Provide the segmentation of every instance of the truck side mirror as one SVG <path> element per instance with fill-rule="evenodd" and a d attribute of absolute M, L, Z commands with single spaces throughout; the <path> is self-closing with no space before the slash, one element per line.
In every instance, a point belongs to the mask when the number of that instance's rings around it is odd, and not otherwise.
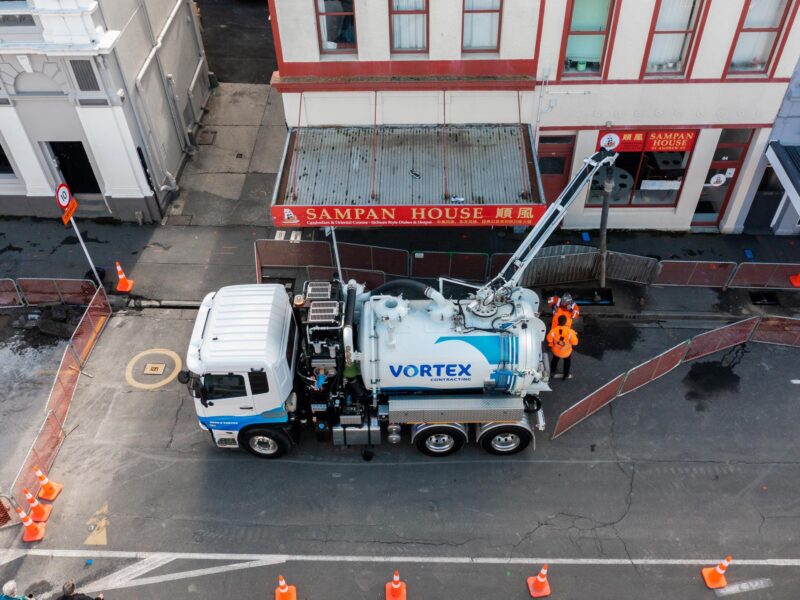
<path fill-rule="evenodd" d="M 179 382 L 179 383 L 184 384 L 184 385 L 188 383 L 190 379 L 190 375 L 189 371 L 183 370 L 178 373 L 177 378 Z"/>

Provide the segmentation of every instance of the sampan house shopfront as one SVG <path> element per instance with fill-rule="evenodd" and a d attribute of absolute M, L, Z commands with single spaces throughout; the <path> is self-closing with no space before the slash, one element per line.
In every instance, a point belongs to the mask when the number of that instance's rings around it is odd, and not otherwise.
<path fill-rule="evenodd" d="M 581 166 L 583 157 L 600 148 L 604 143 L 615 142 L 619 155 L 613 170 L 614 188 L 609 200 L 611 208 L 608 226 L 623 229 L 690 230 L 726 231 L 727 224 L 735 221 L 760 154 L 769 136 L 769 129 L 692 127 L 682 128 L 622 128 L 577 132 L 573 171 Z M 596 176 L 583 203 L 573 208 L 565 221 L 566 228 L 597 228 L 604 197 L 603 184 L 605 173 L 600 171 Z"/>

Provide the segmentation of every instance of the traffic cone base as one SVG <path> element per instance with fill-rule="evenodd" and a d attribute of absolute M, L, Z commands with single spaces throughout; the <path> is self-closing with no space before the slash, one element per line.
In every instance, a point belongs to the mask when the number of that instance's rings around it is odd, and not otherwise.
<path fill-rule="evenodd" d="M 528 590 L 532 598 L 537 598 L 549 596 L 551 593 L 549 582 L 547 581 L 540 585 L 539 589 L 537 589 L 537 582 L 538 580 L 536 576 L 532 576 L 527 579 Z"/>
<path fill-rule="evenodd" d="M 124 293 L 128 293 L 132 291 L 135 283 L 133 279 L 128 279 L 125 274 L 121 267 L 120 263 L 117 260 L 116 267 L 118 279 L 118 284 L 116 288 L 116 291 Z"/>
<path fill-rule="evenodd" d="M 55 500 L 63 489 L 63 485 L 51 481 L 46 484 L 42 486 L 37 495 L 38 499 L 49 501 L 51 502 Z"/>
<path fill-rule="evenodd" d="M 26 543 L 37 542 L 43 539 L 45 535 L 45 523 L 34 523 L 31 519 L 25 512 L 18 508 L 15 508 L 22 521 L 24 527 L 22 541 Z"/>
<path fill-rule="evenodd" d="M 282 575 L 279 575 L 279 583 L 275 590 L 275 600 L 297 600 L 297 593 L 296 586 L 292 585 L 288 585 Z"/>
<path fill-rule="evenodd" d="M 702 575 L 706 585 L 710 589 L 720 589 L 727 586 L 727 582 L 724 575 L 720 575 L 717 571 L 717 567 L 708 567 L 702 569 Z"/>
<path fill-rule="evenodd" d="M 36 508 L 31 508 L 30 515 L 33 521 L 39 523 L 43 523 L 47 521 L 52 511 L 53 507 L 52 505 L 47 505 L 40 503 Z"/>
<path fill-rule="evenodd" d="M 406 600 L 407 596 L 407 591 L 405 582 L 400 582 L 399 586 L 395 587 L 392 582 L 387 582 L 385 585 L 385 596 L 386 600 Z"/>

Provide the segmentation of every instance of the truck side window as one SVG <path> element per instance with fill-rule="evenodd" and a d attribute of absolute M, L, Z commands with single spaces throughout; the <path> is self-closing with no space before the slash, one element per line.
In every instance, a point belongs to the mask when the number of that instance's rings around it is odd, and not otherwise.
<path fill-rule="evenodd" d="M 253 395 L 263 394 L 269 392 L 268 380 L 265 372 L 251 372 L 248 374 L 252 396 Z"/>
<path fill-rule="evenodd" d="M 290 320 L 289 334 L 287 344 L 286 357 L 288 365 L 291 369 L 294 350 L 296 334 L 297 327 L 296 326 L 294 317 L 292 316 Z"/>
<path fill-rule="evenodd" d="M 207 400 L 211 400 L 228 398 L 245 396 L 247 395 L 244 378 L 240 375 L 228 374 L 223 375 L 219 374 L 207 374 L 203 376 L 203 384 Z"/>

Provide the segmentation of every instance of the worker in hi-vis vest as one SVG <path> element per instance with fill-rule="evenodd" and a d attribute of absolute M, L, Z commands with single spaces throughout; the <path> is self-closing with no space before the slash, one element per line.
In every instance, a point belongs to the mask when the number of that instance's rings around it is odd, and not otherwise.
<path fill-rule="evenodd" d="M 562 315 L 566 317 L 566 326 L 571 328 L 573 321 L 580 316 L 580 309 L 577 303 L 575 302 L 570 293 L 565 293 L 560 297 L 555 295 L 548 298 L 548 304 L 551 308 L 553 312 L 552 321 L 552 328 L 558 327 L 558 318 Z"/>
<path fill-rule="evenodd" d="M 576 332 L 567 325 L 567 315 L 559 315 L 557 322 L 557 326 L 550 331 L 547 337 L 548 346 L 550 347 L 552 352 L 551 366 L 550 370 L 552 379 L 560 377 L 556 372 L 560 359 L 564 361 L 563 377 L 565 380 L 573 377 L 570 373 L 571 363 L 571 356 L 573 347 L 578 345 L 578 338 Z"/>

